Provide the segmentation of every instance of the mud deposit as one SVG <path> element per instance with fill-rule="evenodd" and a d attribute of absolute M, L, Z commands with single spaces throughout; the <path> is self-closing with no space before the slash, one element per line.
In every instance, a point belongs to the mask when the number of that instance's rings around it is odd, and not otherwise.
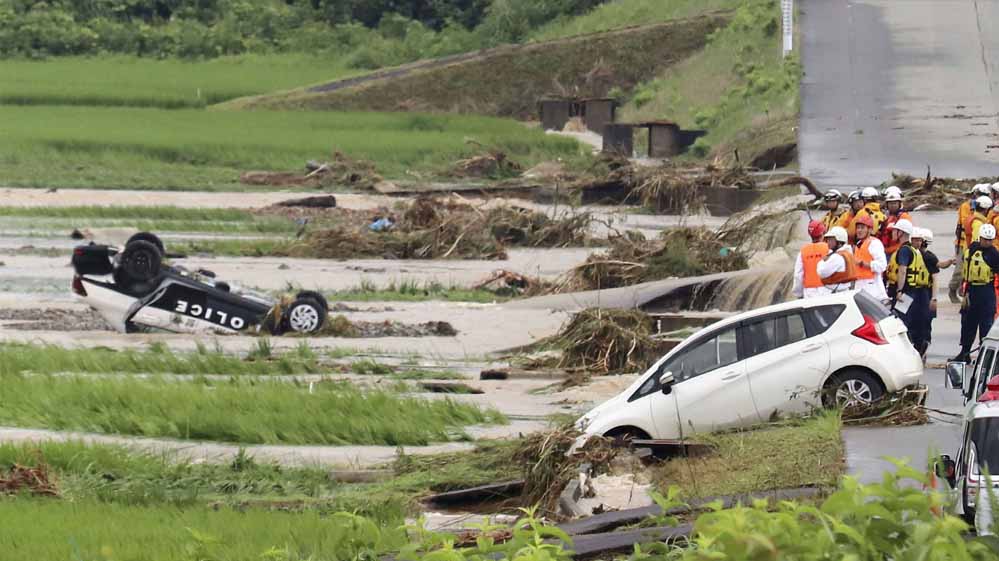
<path fill-rule="evenodd" d="M 90 309 L 67 309 L 52 308 L 48 309 L 0 309 L 0 323 L 3 327 L 29 331 L 108 331 L 112 330 L 100 315 Z"/>

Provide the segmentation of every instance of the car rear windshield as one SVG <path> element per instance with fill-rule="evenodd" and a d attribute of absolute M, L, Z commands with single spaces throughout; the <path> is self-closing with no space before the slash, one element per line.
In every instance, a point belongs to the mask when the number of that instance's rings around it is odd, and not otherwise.
<path fill-rule="evenodd" d="M 971 431 L 971 439 L 974 444 L 977 455 L 977 462 L 981 470 L 988 470 L 988 473 L 999 475 L 999 417 L 991 417 L 972 420 Z"/>
<path fill-rule="evenodd" d="M 890 316 L 891 312 L 885 305 L 870 295 L 864 292 L 857 292 L 854 298 L 862 314 L 871 317 L 876 323 Z"/>

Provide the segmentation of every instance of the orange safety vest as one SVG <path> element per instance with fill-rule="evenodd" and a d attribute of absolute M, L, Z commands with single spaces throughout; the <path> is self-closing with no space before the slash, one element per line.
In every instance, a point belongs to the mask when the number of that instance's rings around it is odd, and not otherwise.
<path fill-rule="evenodd" d="M 866 262 L 869 266 L 874 259 L 869 250 L 871 242 L 871 237 L 867 236 L 859 245 L 855 245 L 855 253 L 854 251 L 855 262 Z M 858 267 L 856 268 L 857 280 L 873 280 L 876 274 L 869 268 Z"/>
<path fill-rule="evenodd" d="M 856 263 L 852 254 L 847 247 L 845 247 L 835 252 L 844 258 L 845 266 L 845 270 L 834 274 L 828 278 L 822 279 L 823 285 L 834 285 L 853 282 L 857 280 L 857 270 Z"/>
<path fill-rule="evenodd" d="M 885 248 L 886 255 L 890 255 L 894 253 L 901 247 L 902 243 L 900 240 L 892 240 L 891 232 L 888 228 L 903 218 L 912 222 L 911 215 L 904 210 L 900 210 L 897 214 L 888 214 L 879 237 Z"/>
<path fill-rule="evenodd" d="M 973 239 L 974 231 L 974 223 L 977 221 L 983 223 L 983 224 L 988 222 L 987 217 L 976 210 L 966 218 L 963 224 L 964 243 L 963 247 L 966 248 L 970 246 L 975 240 Z"/>
<path fill-rule="evenodd" d="M 829 250 L 828 245 L 824 242 L 814 242 L 804 246 L 801 251 L 801 257 L 804 271 L 803 288 L 818 288 L 823 286 L 823 280 L 819 276 L 817 270 L 818 263 L 828 254 Z"/>

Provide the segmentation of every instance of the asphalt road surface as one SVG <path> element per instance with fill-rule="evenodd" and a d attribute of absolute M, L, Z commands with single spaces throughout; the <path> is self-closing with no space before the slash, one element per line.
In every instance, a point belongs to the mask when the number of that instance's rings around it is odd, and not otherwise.
<path fill-rule="evenodd" d="M 801 170 L 823 188 L 876 185 L 888 179 L 893 170 L 925 176 L 927 164 L 936 176 L 973 177 L 999 174 L 999 85 L 995 66 L 999 63 L 999 0 L 799 0 L 801 43 L 800 47 L 804 71 L 801 92 L 802 111 L 799 138 Z"/>

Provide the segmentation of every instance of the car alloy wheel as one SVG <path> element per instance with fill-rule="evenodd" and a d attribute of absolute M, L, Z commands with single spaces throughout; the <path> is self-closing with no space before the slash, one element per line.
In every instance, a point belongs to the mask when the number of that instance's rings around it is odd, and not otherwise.
<path fill-rule="evenodd" d="M 847 379 L 841 383 L 837 390 L 835 395 L 837 404 L 843 408 L 870 404 L 874 399 L 873 392 L 867 383 L 858 379 Z"/>
<path fill-rule="evenodd" d="M 294 332 L 304 333 L 312 332 L 320 327 L 320 312 L 313 305 L 304 303 L 293 306 L 288 318 L 288 323 Z"/>

